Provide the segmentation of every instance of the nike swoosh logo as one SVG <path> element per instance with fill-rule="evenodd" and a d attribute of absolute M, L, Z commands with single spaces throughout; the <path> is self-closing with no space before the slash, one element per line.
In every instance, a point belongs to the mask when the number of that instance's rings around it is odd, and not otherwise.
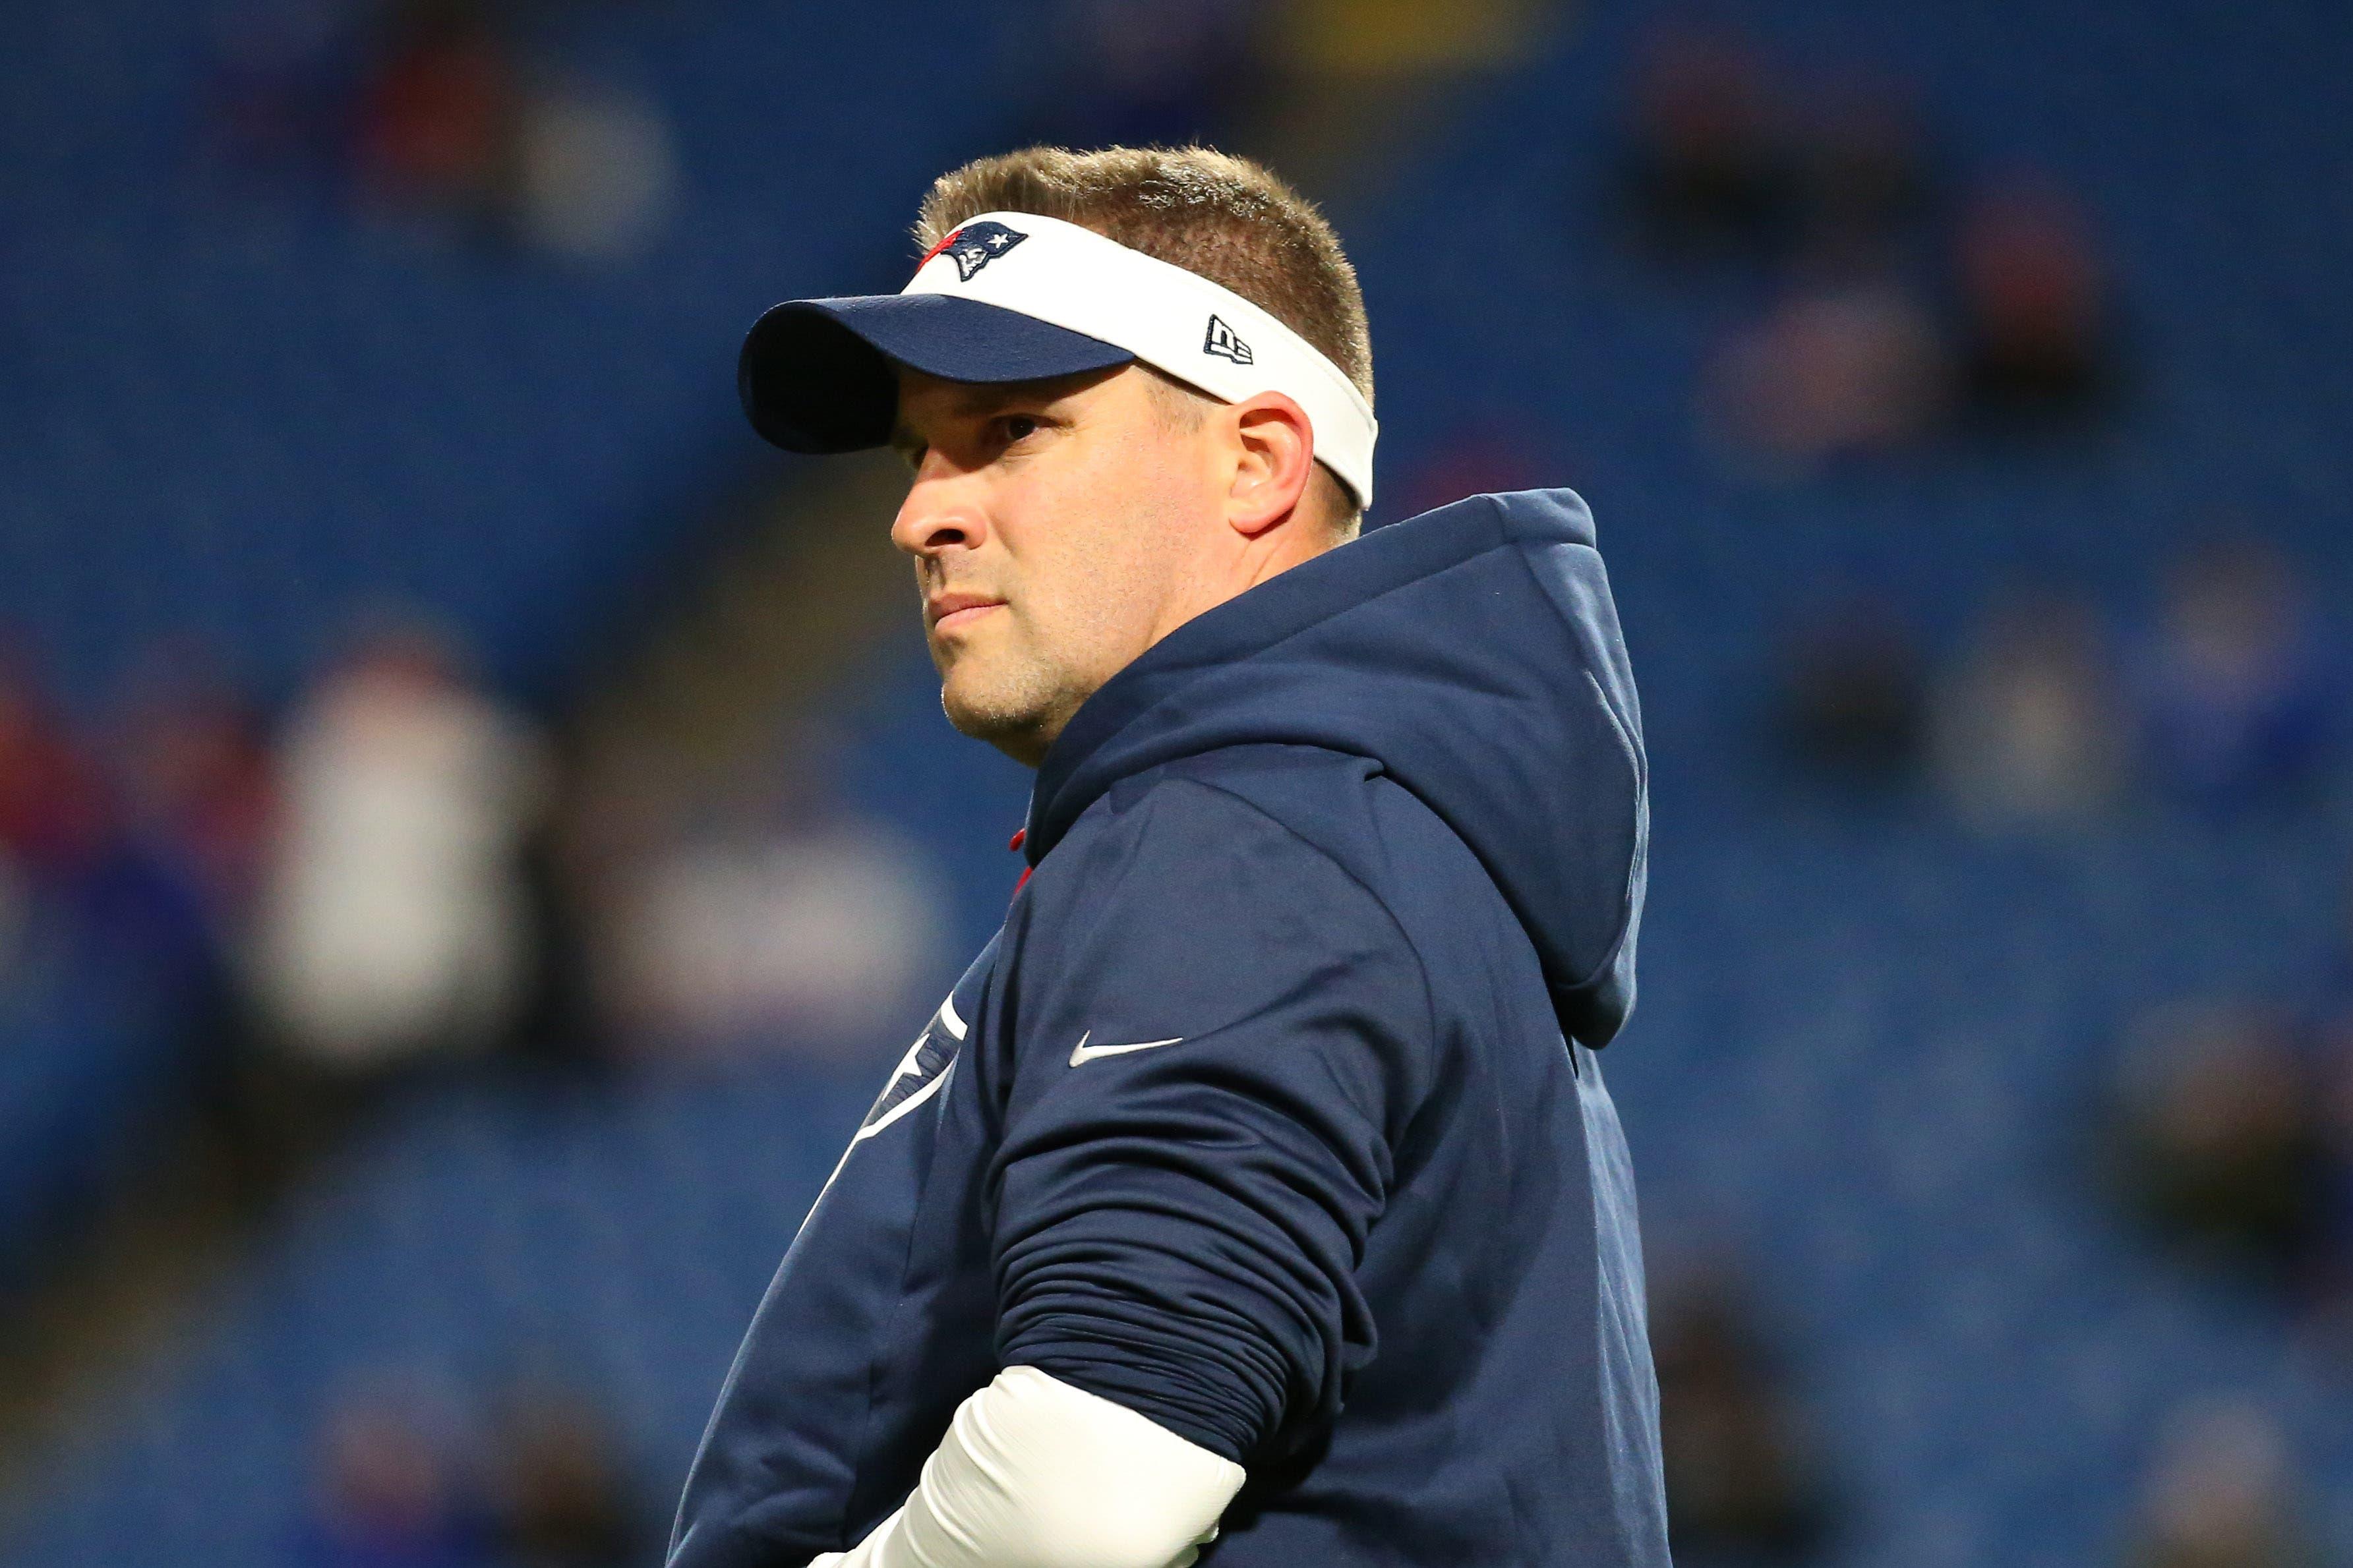
<path fill-rule="evenodd" d="M 1154 1048 L 1181 1042 L 1183 1037 L 1128 1044 L 1091 1047 L 1086 1043 L 1092 1033 L 1089 1029 L 1074 1047 L 1069 1059 L 1069 1065 L 1074 1068 L 1092 1059 Z"/>

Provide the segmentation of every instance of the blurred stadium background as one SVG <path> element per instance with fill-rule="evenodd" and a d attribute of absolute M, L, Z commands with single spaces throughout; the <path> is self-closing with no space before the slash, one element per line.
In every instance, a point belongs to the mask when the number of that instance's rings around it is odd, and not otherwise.
<path fill-rule="evenodd" d="M 1004 905 L 1027 775 L 944 727 L 886 521 L 891 465 L 796 462 L 757 446 L 733 406 L 738 334 L 776 298 L 897 288 L 920 190 L 953 162 L 1024 142 L 1207 140 L 1267 159 L 1325 201 L 1364 274 L 1378 353 L 1386 519 L 1479 489 L 1567 483 L 1594 503 L 1646 700 L 1657 830 L 1641 1012 L 1606 1058 L 1642 1179 L 1677 1547 L 1686 1563 L 2278 1568 L 2353 1560 L 2353 674 L 2345 658 L 2353 575 L 2353 13 L 2324 0 L 1713 0 L 1683 9 L 1490 0 L 1036 0 L 823 6 L 727 0 L 21 0 L 0 13 L 0 1563 L 572 1568 L 655 1561 L 686 1462 L 750 1309 L 888 1061 Z"/>

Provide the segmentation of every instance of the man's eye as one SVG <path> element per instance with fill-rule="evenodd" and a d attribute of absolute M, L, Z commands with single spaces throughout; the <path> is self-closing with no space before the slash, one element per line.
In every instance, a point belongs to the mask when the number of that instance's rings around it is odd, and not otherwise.
<path fill-rule="evenodd" d="M 1008 443 L 1018 442 L 1035 433 L 1041 427 L 1041 422 L 1034 416 L 1024 415 L 1012 415 L 1000 417 L 998 423 L 1000 433 Z"/>

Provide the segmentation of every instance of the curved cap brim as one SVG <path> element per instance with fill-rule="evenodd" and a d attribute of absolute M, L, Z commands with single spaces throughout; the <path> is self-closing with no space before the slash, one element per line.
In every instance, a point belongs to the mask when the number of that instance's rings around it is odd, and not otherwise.
<path fill-rule="evenodd" d="M 739 360 L 739 392 L 746 415 L 762 437 L 786 450 L 807 453 L 846 452 L 883 445 L 890 439 L 898 401 L 894 363 L 953 382 L 987 384 L 1040 380 L 1127 363 L 1136 357 L 1126 349 L 996 306 L 937 293 L 833 298 L 785 302 L 764 312 L 746 337 Z"/>

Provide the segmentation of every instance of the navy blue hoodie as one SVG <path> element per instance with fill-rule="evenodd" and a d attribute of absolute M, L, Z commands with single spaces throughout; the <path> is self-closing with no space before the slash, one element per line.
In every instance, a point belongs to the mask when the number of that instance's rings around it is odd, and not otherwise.
<path fill-rule="evenodd" d="M 1027 1364 L 1125 1405 L 1244 1467 L 1249 1478 L 1203 1563 L 1219 1568 L 1667 1563 L 1652 1371 L 1629 1158 L 1596 1058 L 1630 1010 L 1647 841 L 1646 775 L 1637 699 L 1588 513 L 1573 493 L 1481 496 L 1376 531 L 1275 577 L 1178 628 L 1092 696 L 1052 747 L 1037 779 L 1024 847 L 1033 870 L 1001 928 L 905 1054 L 790 1248 L 738 1354 L 686 1486 L 670 1560 L 675 1568 L 789 1568 L 854 1543 L 904 1500 L 958 1404 L 1007 1366 Z"/>

